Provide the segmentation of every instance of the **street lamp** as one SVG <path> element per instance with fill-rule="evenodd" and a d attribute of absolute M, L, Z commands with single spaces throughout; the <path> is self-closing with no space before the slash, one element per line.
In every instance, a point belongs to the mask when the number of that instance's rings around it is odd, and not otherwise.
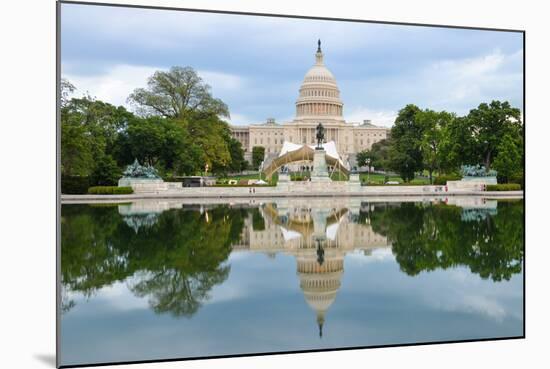
<path fill-rule="evenodd" d="M 371 159 L 369 158 L 366 159 L 367 168 L 368 172 L 367 173 L 367 183 L 371 182 L 370 181 L 370 167 Z"/>

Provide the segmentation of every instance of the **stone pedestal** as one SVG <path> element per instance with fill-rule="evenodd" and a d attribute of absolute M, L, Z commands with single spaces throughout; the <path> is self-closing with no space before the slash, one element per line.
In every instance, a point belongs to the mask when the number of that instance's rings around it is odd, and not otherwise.
<path fill-rule="evenodd" d="M 170 188 L 169 183 L 165 182 L 161 179 L 137 178 L 132 178 L 122 177 L 118 182 L 118 187 L 132 187 L 134 193 L 145 193 L 166 191 Z M 178 185 L 181 186 L 181 184 Z"/>
<path fill-rule="evenodd" d="M 290 178 L 289 174 L 285 173 L 279 173 L 278 182 L 279 183 L 288 183 L 290 182 Z"/>
<path fill-rule="evenodd" d="M 322 150 L 316 149 L 314 153 L 313 164 L 313 170 L 311 173 L 311 182 L 330 182 L 331 180 L 329 176 L 328 169 L 326 162 L 326 151 L 321 149 Z"/>

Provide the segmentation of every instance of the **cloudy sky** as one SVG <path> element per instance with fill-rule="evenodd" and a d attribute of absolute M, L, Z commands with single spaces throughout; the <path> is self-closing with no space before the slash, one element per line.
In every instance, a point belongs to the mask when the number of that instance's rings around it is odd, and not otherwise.
<path fill-rule="evenodd" d="M 321 39 L 326 64 L 336 77 L 344 104 L 344 115 L 347 120 L 354 122 L 370 119 L 376 124 L 391 126 L 397 111 L 410 102 L 422 107 L 465 114 L 480 103 L 495 99 L 506 100 L 522 110 L 523 91 L 522 80 L 523 38 L 521 33 L 389 25 L 186 12 L 122 8 L 69 4 L 62 4 L 61 51 L 62 75 L 77 87 L 77 94 L 87 93 L 99 99 L 118 105 L 127 105 L 126 98 L 136 87 L 145 87 L 147 78 L 157 70 L 165 70 L 175 65 L 193 67 L 212 88 L 212 93 L 229 105 L 232 124 L 260 123 L 270 116 L 283 123 L 294 117 L 294 105 L 303 76 L 313 63 L 317 39 Z"/>

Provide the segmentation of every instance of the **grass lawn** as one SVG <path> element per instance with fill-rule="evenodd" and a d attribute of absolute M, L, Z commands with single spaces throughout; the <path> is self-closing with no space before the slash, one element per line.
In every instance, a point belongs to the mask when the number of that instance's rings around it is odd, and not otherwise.
<path fill-rule="evenodd" d="M 361 183 L 366 182 L 368 177 L 370 183 L 380 184 L 384 184 L 385 179 L 386 175 L 377 173 L 371 173 L 369 177 L 366 173 L 361 173 L 360 176 Z M 410 182 L 410 184 L 422 184 L 429 185 L 429 179 L 427 178 L 417 177 Z M 388 176 L 388 181 L 394 181 L 398 182 L 402 185 L 404 183 L 401 177 L 393 175 Z"/>
<path fill-rule="evenodd" d="M 370 183 L 384 185 L 385 174 L 371 173 L 369 177 Z M 245 180 L 254 179 L 259 179 L 259 173 L 252 173 L 254 174 L 228 176 L 227 178 L 236 180 L 247 179 Z M 422 184 L 426 185 L 430 183 L 428 178 L 417 177 L 410 182 L 412 184 Z M 400 176 L 395 175 L 390 175 L 387 181 L 396 181 L 403 185 L 403 181 Z M 367 173 L 360 173 L 360 179 L 363 184 L 367 182 Z M 278 179 L 278 174 L 274 173 L 272 180 L 272 184 L 276 184 Z M 331 178 L 336 181 L 339 180 L 337 173 L 334 173 Z M 340 178 L 340 180 L 347 180 L 343 174 Z M 262 174 L 262 179 L 267 181 L 264 175 Z"/>

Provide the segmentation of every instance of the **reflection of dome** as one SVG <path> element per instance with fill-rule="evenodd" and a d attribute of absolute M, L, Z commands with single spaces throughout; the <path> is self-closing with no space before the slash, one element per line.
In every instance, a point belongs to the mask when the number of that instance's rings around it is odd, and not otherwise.
<path fill-rule="evenodd" d="M 323 55 L 319 41 L 316 55 L 316 63 L 308 71 L 305 76 L 299 92 L 299 97 L 296 103 L 296 112 L 297 118 L 329 117 L 335 119 L 342 119 L 343 111 L 343 104 L 340 98 L 340 94 L 335 77 L 324 64 Z"/>
<path fill-rule="evenodd" d="M 325 318 L 325 314 L 335 300 L 337 292 L 341 285 L 341 280 L 343 272 L 343 255 L 335 254 L 330 251 L 334 250 L 325 250 L 333 255 L 328 255 L 323 263 L 319 264 L 316 257 L 315 249 L 311 249 L 311 252 L 307 255 L 301 255 L 297 257 L 297 270 L 300 281 L 300 287 L 303 291 L 306 302 L 316 313 L 319 327 L 319 335 L 322 336 L 322 329 Z"/>

